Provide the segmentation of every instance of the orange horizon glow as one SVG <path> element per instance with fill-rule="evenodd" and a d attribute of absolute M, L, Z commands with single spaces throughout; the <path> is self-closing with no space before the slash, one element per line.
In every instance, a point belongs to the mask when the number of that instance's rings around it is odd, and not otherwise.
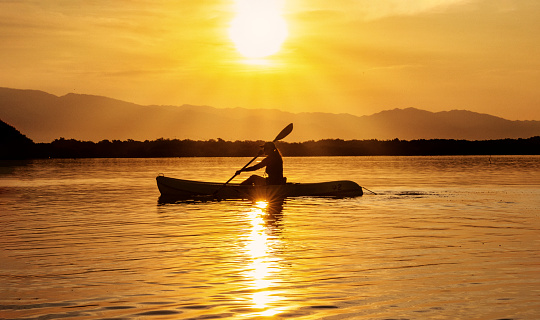
<path fill-rule="evenodd" d="M 540 3 L 534 0 L 510 1 L 464 0 L 374 1 L 362 0 L 337 4 L 327 2 L 272 0 L 214 0 L 201 2 L 133 1 L 128 5 L 121 1 L 116 3 L 50 0 L 46 2 L 22 1 L 0 3 L 0 40 L 3 45 L 0 55 L 0 87 L 42 90 L 60 96 L 71 92 L 106 96 L 143 105 L 205 105 L 222 108 L 278 109 L 293 112 L 325 112 L 367 115 L 390 109 L 412 107 L 435 112 L 462 109 L 499 116 L 511 120 L 540 120 L 540 96 L 536 87 L 540 80 L 540 32 Z M 260 22 L 259 29 L 252 27 Z"/>

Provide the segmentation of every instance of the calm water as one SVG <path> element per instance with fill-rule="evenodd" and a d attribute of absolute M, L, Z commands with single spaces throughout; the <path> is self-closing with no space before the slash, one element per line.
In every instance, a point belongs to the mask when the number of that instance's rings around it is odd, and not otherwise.
<path fill-rule="evenodd" d="M 540 157 L 488 157 L 348 157 L 284 158 L 288 181 L 311 182 L 339 179 L 350 179 L 377 193 L 351 199 L 300 198 L 286 200 L 280 205 L 243 201 L 160 203 L 154 177 L 159 173 L 174 177 L 210 181 L 225 181 L 250 159 L 244 158 L 34 160 L 24 164 L 4 163 L 0 176 L 0 319 L 228 319 L 540 319 Z"/>

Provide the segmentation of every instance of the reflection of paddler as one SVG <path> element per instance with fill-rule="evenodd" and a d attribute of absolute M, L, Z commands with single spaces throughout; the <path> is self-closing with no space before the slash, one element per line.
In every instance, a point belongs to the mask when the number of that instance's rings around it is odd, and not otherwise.
<path fill-rule="evenodd" d="M 265 221 L 266 219 L 267 226 L 271 226 L 274 230 L 272 231 L 280 231 L 281 223 L 283 216 L 283 210 L 284 198 L 279 198 L 272 201 L 268 202 L 268 206 L 266 208 L 266 216 Z"/>
<path fill-rule="evenodd" d="M 260 163 L 237 171 L 236 174 L 237 175 L 245 171 L 255 171 L 264 167 L 266 167 L 265 171 L 267 175 L 267 179 L 257 175 L 253 175 L 240 184 L 245 185 L 278 185 L 283 184 L 287 181 L 283 176 L 283 162 L 281 154 L 273 142 L 266 142 L 262 147 L 260 154 L 264 153 L 267 156 Z"/>
<path fill-rule="evenodd" d="M 282 232 L 282 228 L 283 212 L 284 207 L 285 199 L 281 198 L 277 198 L 271 201 L 254 201 L 253 203 L 254 207 L 258 207 L 260 210 L 260 216 L 264 221 L 264 225 L 268 234 L 278 234 Z"/>

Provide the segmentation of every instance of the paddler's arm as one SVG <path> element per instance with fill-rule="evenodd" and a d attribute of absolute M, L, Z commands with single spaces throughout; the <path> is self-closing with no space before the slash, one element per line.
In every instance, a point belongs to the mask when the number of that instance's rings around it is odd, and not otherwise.
<path fill-rule="evenodd" d="M 260 169 L 266 166 L 268 161 L 268 158 L 265 158 L 259 163 L 250 167 L 246 168 L 245 168 L 242 170 L 238 170 L 236 173 L 237 175 L 241 173 L 241 172 L 248 171 L 255 171 Z"/>

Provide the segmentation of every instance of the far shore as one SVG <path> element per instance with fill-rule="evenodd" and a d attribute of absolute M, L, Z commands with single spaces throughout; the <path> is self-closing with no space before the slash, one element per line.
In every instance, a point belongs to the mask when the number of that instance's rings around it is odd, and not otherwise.
<path fill-rule="evenodd" d="M 221 139 L 201 141 L 192 140 L 162 139 L 141 141 L 129 140 L 124 141 L 116 140 L 104 140 L 97 142 L 59 138 L 50 143 L 35 143 L 13 144 L 4 147 L 6 152 L 0 158 L 4 160 L 13 159 L 74 158 L 145 158 L 168 157 L 246 157 L 256 155 L 263 141 L 226 141 Z M 414 140 L 352 140 L 330 139 L 316 141 L 294 142 L 278 142 L 277 145 L 283 156 L 418 156 L 451 155 L 540 155 L 540 135 L 526 139 L 508 139 L 475 141 L 446 139 Z"/>

